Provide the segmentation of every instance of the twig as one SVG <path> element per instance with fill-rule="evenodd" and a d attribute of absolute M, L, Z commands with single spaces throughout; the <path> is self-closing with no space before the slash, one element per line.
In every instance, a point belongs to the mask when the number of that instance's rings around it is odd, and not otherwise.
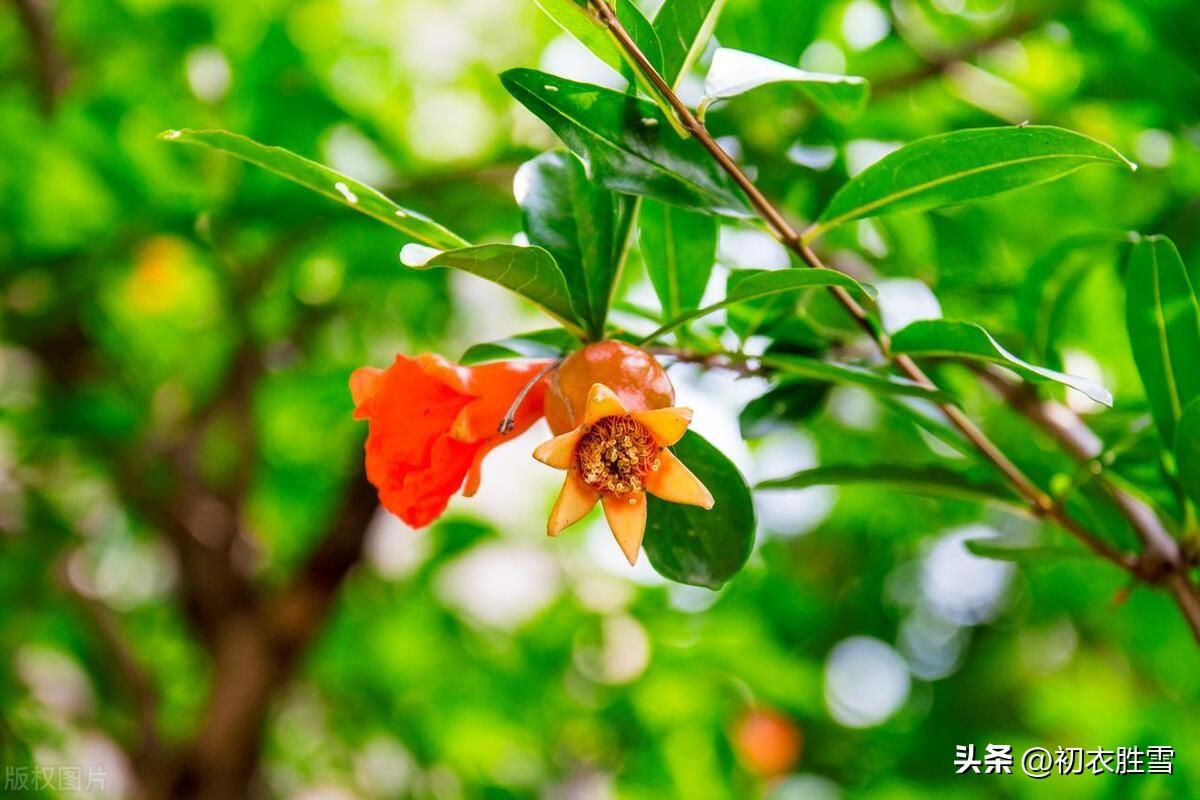
<path fill-rule="evenodd" d="M 601 21 L 609 27 L 618 43 L 634 63 L 665 97 L 682 123 L 745 194 L 758 214 L 782 243 L 798 255 L 808 267 L 825 268 L 824 263 L 727 153 L 721 147 L 659 74 L 624 28 L 607 0 L 589 0 Z M 985 459 L 1001 472 L 1028 504 L 1035 515 L 1053 521 L 1073 535 L 1095 554 L 1139 578 L 1143 578 L 1138 561 L 1118 551 L 1067 514 L 989 439 L 977 425 L 957 406 L 947 403 L 939 406 L 948 419 Z M 875 341 L 881 352 L 912 380 L 928 388 L 937 389 L 936 385 L 909 356 L 891 354 L 887 334 L 876 327 L 863 307 L 844 288 L 832 287 L 830 291 L 863 331 Z M 1200 643 L 1200 602 L 1193 604 L 1186 599 L 1192 594 L 1176 586 L 1180 581 L 1172 580 L 1171 591 Z"/>
<path fill-rule="evenodd" d="M 506 435 L 515 428 L 515 417 L 526 397 L 537 383 L 562 363 L 562 359 L 558 359 L 549 363 L 532 378 L 519 392 L 499 424 L 497 430 L 502 435 Z"/>
<path fill-rule="evenodd" d="M 1028 32 L 1046 19 L 1050 14 L 1027 14 L 1014 17 L 1008 23 L 991 34 L 924 62 L 921 66 L 908 72 L 901 73 L 871 81 L 871 93 L 876 98 L 895 93 L 920 84 L 929 79 L 945 74 L 953 65 L 966 61 L 1006 40 L 1018 37 Z"/>

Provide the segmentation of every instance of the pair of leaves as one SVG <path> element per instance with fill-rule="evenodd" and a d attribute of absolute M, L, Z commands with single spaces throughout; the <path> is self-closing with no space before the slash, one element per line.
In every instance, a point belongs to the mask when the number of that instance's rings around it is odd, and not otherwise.
<path fill-rule="evenodd" d="M 683 139 L 672 130 L 666 117 L 652 104 L 630 95 L 529 69 L 513 69 L 502 74 L 501 80 L 511 95 L 546 123 L 584 164 L 589 178 L 610 191 L 644 196 L 683 208 L 740 217 L 750 217 L 750 210 L 736 186 L 695 138 Z"/>
<path fill-rule="evenodd" d="M 520 167 L 514 180 L 515 192 L 523 213 L 525 231 L 532 244 L 543 248 L 553 256 L 563 275 L 575 312 L 591 338 L 598 339 L 602 336 L 626 236 L 626 227 L 631 221 L 635 199 L 606 191 L 587 179 L 581 163 L 567 151 L 557 150 L 544 153 Z"/>
<path fill-rule="evenodd" d="M 1111 406 L 1113 401 L 1111 393 L 1093 381 L 1031 364 L 1019 358 L 999 344 L 985 329 L 974 323 L 939 319 L 914 322 L 894 335 L 891 341 L 891 349 L 896 352 L 919 356 L 935 357 L 939 356 L 996 363 L 1016 372 L 1029 380 L 1056 382 L 1077 390 L 1098 403 Z"/>
<path fill-rule="evenodd" d="M 749 487 L 735 465 L 715 447 L 696 433 L 689 431 L 671 448 L 675 454 L 711 492 L 716 502 L 711 510 L 666 502 L 652 496 L 647 497 L 647 525 L 643 546 L 652 566 L 666 578 L 683 583 L 717 589 L 744 565 L 753 547 L 756 524 L 755 512 Z"/>
<path fill-rule="evenodd" d="M 848 122 L 860 115 L 867 105 L 869 94 L 869 83 L 862 77 L 810 72 L 752 53 L 720 47 L 714 54 L 705 82 L 705 95 L 700 105 L 700 113 L 715 101 L 732 98 L 769 84 L 784 83 L 797 86 L 803 93 L 821 112 L 842 123 Z"/>
<path fill-rule="evenodd" d="M 1174 244 L 1167 237 L 1154 236 L 1141 239 L 1131 247 L 1126 281 L 1126 320 L 1133 354 L 1156 425 L 1167 447 L 1174 450 L 1180 483 L 1193 502 L 1200 506 L 1200 297 Z"/>
<path fill-rule="evenodd" d="M 401 258 L 409 265 L 419 268 L 445 267 L 459 269 L 499 284 L 531 300 L 573 332 L 582 333 L 566 280 L 553 256 L 542 248 L 497 244 L 472 246 L 463 238 L 419 212 L 399 206 L 376 189 L 282 148 L 264 145 L 242 136 L 223 131 L 178 130 L 165 132 L 160 137 L 167 141 L 200 145 L 231 155 L 295 182 L 404 233 L 420 244 L 406 246 Z"/>

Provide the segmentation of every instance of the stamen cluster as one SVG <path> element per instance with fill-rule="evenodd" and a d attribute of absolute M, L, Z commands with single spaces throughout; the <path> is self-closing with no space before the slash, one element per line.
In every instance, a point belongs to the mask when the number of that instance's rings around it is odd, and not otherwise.
<path fill-rule="evenodd" d="M 640 423 L 628 416 L 608 416 L 597 420 L 581 438 L 576 449 L 577 466 L 584 482 L 596 490 L 621 495 L 644 490 L 647 475 L 660 469 L 659 446 L 650 432 Z"/>

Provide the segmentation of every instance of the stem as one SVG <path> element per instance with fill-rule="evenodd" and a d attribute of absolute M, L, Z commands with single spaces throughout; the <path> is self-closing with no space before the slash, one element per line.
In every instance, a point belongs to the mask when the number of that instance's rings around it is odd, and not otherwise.
<path fill-rule="evenodd" d="M 559 366 L 563 359 L 558 359 L 549 363 L 532 378 L 521 390 L 517 395 L 499 424 L 497 430 L 499 434 L 506 435 L 515 428 L 515 417 L 528 394 L 544 377 Z"/>
<path fill-rule="evenodd" d="M 824 263 L 736 163 L 721 147 L 647 59 L 622 25 L 607 0 L 589 0 L 601 21 L 605 23 L 631 60 L 668 102 L 684 125 L 744 193 L 757 213 L 782 243 L 799 256 L 809 268 L 827 268 Z M 1144 572 L 1139 561 L 1122 553 L 1098 537 L 1070 516 L 1012 462 L 960 408 L 948 403 L 938 404 L 950 422 L 1012 485 L 1038 517 L 1051 520 L 1070 533 L 1097 555 L 1140 579 L 1151 580 Z M 908 378 L 928 388 L 937 389 L 936 385 L 908 355 L 891 356 L 888 335 L 873 324 L 866 310 L 844 289 L 832 286 L 830 292 L 860 327 Z M 1200 643 L 1200 603 L 1186 574 L 1177 570 L 1166 576 L 1171 592 Z"/>

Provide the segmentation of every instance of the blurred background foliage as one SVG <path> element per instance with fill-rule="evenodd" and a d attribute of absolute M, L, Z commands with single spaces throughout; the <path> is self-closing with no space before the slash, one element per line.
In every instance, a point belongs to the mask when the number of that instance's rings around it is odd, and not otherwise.
<path fill-rule="evenodd" d="M 509 241 L 520 225 L 510 186 L 517 165 L 555 142 L 548 131 L 507 97 L 496 73 L 520 65 L 617 86 L 622 82 L 524 0 L 20 0 L 0 6 L 0 746 L 5 766 L 104 764 L 108 796 L 136 796 L 143 674 L 163 741 L 185 742 L 196 733 L 217 674 L 180 598 L 184 574 L 162 518 L 232 519 L 231 558 L 263 590 L 284 585 L 329 528 L 357 474 L 363 427 L 351 421 L 346 379 L 354 367 L 428 349 L 456 356 L 470 343 L 541 326 L 531 309 L 472 277 L 404 269 L 396 257 L 404 238 L 281 180 L 212 153 L 167 147 L 154 134 L 171 127 L 224 127 L 328 163 L 477 240 Z M 965 502 L 914 497 L 886 489 L 821 487 L 760 495 L 760 539 L 750 563 L 721 593 L 663 583 L 645 564 L 627 569 L 599 523 L 549 542 L 541 533 L 556 477 L 527 456 L 542 430 L 496 453 L 482 493 L 418 534 L 380 513 L 322 631 L 269 706 L 255 791 L 281 798 L 815 798 L 1178 798 L 1200 794 L 1200 679 L 1194 642 L 1166 597 L 1141 588 L 1125 597 L 1122 575 L 1087 558 L 1014 565 L 969 556 L 962 539 L 991 532 L 1028 533 L 1032 524 Z M 844 179 L 899 143 L 940 131 L 1029 120 L 1070 127 L 1111 143 L 1143 167 L 1133 176 L 1105 169 L 958 209 L 851 224 L 826 242 L 835 264 L 901 294 L 913 277 L 933 285 L 946 315 L 981 321 L 1012 345 L 1104 379 L 1118 399 L 1103 434 L 1146 416 L 1123 327 L 1121 278 L 1110 251 L 1073 249 L 1049 261 L 1080 260 L 1071 286 L 1050 289 L 1033 318 L 1053 317 L 1054 344 L 1044 347 L 1029 319 L 1029 277 L 1055 244 L 1078 232 L 1134 230 L 1171 235 L 1195 273 L 1200 260 L 1200 18 L 1185 0 L 849 0 L 729 0 L 715 32 L 719 43 L 811 69 L 866 75 L 874 84 L 870 110 L 847 127 L 820 118 L 788 87 L 770 87 L 709 113 L 709 125 L 798 220 L 811 217 Z M 893 411 L 859 390 L 835 389 L 806 422 L 743 441 L 736 415 L 766 384 L 680 366 L 673 371 L 682 403 L 697 408 L 696 426 L 757 480 L 786 474 L 823 459 L 920 463 L 950 457 Z M 955 744 L 1176 747 L 1176 775 L 1050 779 L 952 774 Z M 1071 479 L 1072 465 L 1048 441 L 977 389 L 963 389 L 970 410 L 1046 484 Z M 779 267 L 787 257 L 764 233 L 731 226 L 721 233 L 723 267 Z M 628 277 L 630 299 L 654 303 L 638 267 Z M 176 506 L 177 485 L 204 487 L 198 498 Z M 694 102 L 701 95 L 700 70 L 680 90 Z"/>

